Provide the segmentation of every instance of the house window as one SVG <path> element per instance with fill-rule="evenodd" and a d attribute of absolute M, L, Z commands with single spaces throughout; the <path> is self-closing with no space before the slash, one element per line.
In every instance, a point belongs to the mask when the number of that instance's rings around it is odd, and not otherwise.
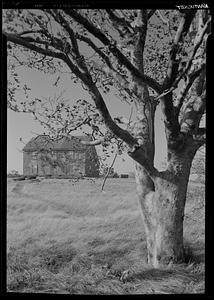
<path fill-rule="evenodd" d="M 57 159 L 57 155 L 55 151 L 51 151 L 51 155 L 53 159 Z"/>
<path fill-rule="evenodd" d="M 37 152 L 32 152 L 32 159 L 37 159 Z"/>
<path fill-rule="evenodd" d="M 73 159 L 73 151 L 69 151 L 67 154 L 69 158 L 69 159 Z"/>
<path fill-rule="evenodd" d="M 83 159 L 83 154 L 80 152 L 76 152 L 75 154 L 75 158 L 79 160 Z"/>
<path fill-rule="evenodd" d="M 79 157 L 82 161 L 84 158 L 84 153 L 80 152 L 79 155 Z"/>

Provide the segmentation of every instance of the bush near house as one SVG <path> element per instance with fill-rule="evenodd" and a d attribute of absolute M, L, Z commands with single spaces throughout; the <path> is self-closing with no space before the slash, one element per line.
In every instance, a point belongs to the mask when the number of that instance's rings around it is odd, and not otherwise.
<path fill-rule="evenodd" d="M 11 170 L 7 175 L 8 178 L 13 178 L 14 177 L 21 176 L 17 170 Z"/>
<path fill-rule="evenodd" d="M 122 174 L 121 173 L 120 178 L 128 178 L 130 176 L 127 174 Z"/>

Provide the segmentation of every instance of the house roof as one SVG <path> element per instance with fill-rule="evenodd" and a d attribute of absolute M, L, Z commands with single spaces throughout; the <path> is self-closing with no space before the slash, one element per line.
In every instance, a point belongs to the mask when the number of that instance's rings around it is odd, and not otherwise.
<path fill-rule="evenodd" d="M 85 151 L 88 147 L 85 145 L 81 144 L 79 140 L 88 141 L 90 141 L 90 138 L 86 136 L 76 136 L 62 137 L 59 139 L 55 141 L 51 139 L 48 135 L 38 135 L 37 137 L 33 138 L 27 143 L 23 149 L 24 152 L 29 152 L 41 150 L 63 150 L 68 151 L 66 150 Z"/>

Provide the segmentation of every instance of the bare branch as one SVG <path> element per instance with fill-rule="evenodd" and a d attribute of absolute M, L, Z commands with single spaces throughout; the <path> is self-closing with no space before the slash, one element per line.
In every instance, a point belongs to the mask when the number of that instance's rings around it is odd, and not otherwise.
<path fill-rule="evenodd" d="M 178 115 L 180 111 L 186 96 L 191 87 L 195 80 L 201 73 L 205 68 L 207 66 L 204 64 L 196 71 L 191 73 L 187 78 L 186 84 L 185 84 L 183 88 L 180 92 L 180 94 L 178 100 L 177 106 L 175 106 L 176 108 L 176 114 Z"/>
<path fill-rule="evenodd" d="M 177 31 L 171 53 L 170 57 L 168 71 L 163 85 L 167 89 L 155 99 L 161 99 L 163 110 L 166 117 L 166 122 L 165 123 L 169 136 L 179 136 L 180 128 L 183 133 L 186 133 L 192 130 L 196 127 L 198 127 L 199 121 L 203 112 L 205 107 L 204 102 L 204 97 L 200 98 L 199 96 L 196 96 L 196 103 L 190 109 L 190 105 L 186 110 L 185 115 L 181 123 L 181 128 L 178 120 L 179 110 L 185 98 L 180 98 L 180 104 L 179 108 L 173 107 L 172 98 L 172 92 L 177 86 L 180 81 L 184 75 L 186 75 L 190 68 L 193 59 L 203 39 L 205 33 L 208 27 L 209 22 L 208 20 L 202 31 L 199 38 L 196 43 L 191 57 L 185 69 L 179 77 L 180 78 L 176 79 L 179 64 L 176 60 L 176 56 L 180 47 L 179 46 L 188 30 L 194 16 L 196 12 L 188 12 L 188 11 L 184 13 Z M 184 90 L 184 97 L 191 86 L 196 78 L 201 74 L 203 70 L 197 72 L 190 75 L 187 85 Z"/>
<path fill-rule="evenodd" d="M 168 19 L 164 18 L 161 13 L 160 10 L 157 10 L 158 15 L 160 19 L 161 19 L 163 23 L 167 25 L 168 29 L 171 39 L 172 39 L 172 35 L 170 27 L 170 23 Z"/>
<path fill-rule="evenodd" d="M 177 88 L 178 84 L 184 75 L 186 75 L 186 71 L 184 72 L 183 72 L 181 76 L 173 83 L 171 87 L 162 92 L 161 94 L 156 97 L 155 97 L 154 101 L 158 101 L 158 100 L 172 92 Z M 197 77 L 202 70 L 200 70 L 204 68 L 204 63 L 199 70 L 193 72 L 187 77 L 191 78 L 191 86 L 192 84 Z M 188 91 L 189 89 L 189 88 L 192 86 L 188 87 Z M 193 79 L 193 82 L 192 81 Z"/>
<path fill-rule="evenodd" d="M 186 67 L 177 80 L 176 79 L 172 85 L 172 87 L 175 87 L 175 89 L 182 78 L 189 70 L 192 64 L 193 58 L 194 60 L 195 55 L 203 40 L 204 36 L 206 33 L 209 27 L 210 21 L 211 23 L 211 18 L 209 18 L 205 24 L 203 29 L 194 46 L 194 48 L 191 56 L 188 62 Z"/>
<path fill-rule="evenodd" d="M 109 128 L 111 132 L 120 138 L 131 147 L 137 143 L 136 139 L 126 130 L 123 129 L 116 124 L 112 119 L 104 101 L 102 97 L 102 96 L 94 83 L 93 83 L 91 78 L 87 77 L 85 81 L 85 85 L 86 84 L 93 99 L 97 108 L 101 114 L 104 120 L 105 125 Z"/>
<path fill-rule="evenodd" d="M 158 173 L 157 169 L 156 169 L 151 161 L 146 155 L 145 150 L 144 152 L 143 146 L 136 145 L 132 146 L 134 147 L 129 151 L 128 150 L 128 155 L 131 157 L 142 166 L 144 167 L 147 174 L 152 178 L 154 178 Z"/>
<path fill-rule="evenodd" d="M 100 138 L 100 139 L 92 141 L 85 141 L 81 140 L 80 142 L 85 145 L 92 146 L 101 145 L 104 141 L 105 143 L 105 138 Z"/>
<path fill-rule="evenodd" d="M 95 52 L 96 53 L 103 59 L 106 64 L 108 68 L 102 68 L 98 66 L 96 66 L 100 71 L 101 72 L 107 74 L 105 75 L 112 74 L 112 77 L 113 75 L 116 82 L 124 89 L 131 99 L 133 99 L 136 94 L 134 91 L 129 89 L 130 82 L 127 80 L 126 76 L 121 75 L 113 66 L 108 56 L 99 48 L 88 38 L 77 33 L 75 35 L 78 39 L 83 41 L 89 45 Z"/>
<path fill-rule="evenodd" d="M 134 49 L 133 54 L 133 61 L 134 63 L 140 71 L 142 73 L 144 72 L 143 59 L 144 48 L 146 39 L 147 31 L 147 11 L 145 10 L 138 10 L 138 14 L 136 19 L 135 22 L 136 40 Z"/>
<path fill-rule="evenodd" d="M 110 9 L 106 9 L 106 11 L 110 19 L 113 23 L 114 24 L 116 24 L 115 28 L 118 29 L 118 26 L 121 26 L 123 29 L 125 34 L 126 33 L 132 33 L 134 32 L 132 27 L 131 25 L 125 18 L 119 17 L 113 12 L 114 11 Z"/>
<path fill-rule="evenodd" d="M 192 139 L 190 139 L 189 146 L 192 147 L 193 147 L 193 149 L 197 150 L 206 144 L 206 128 L 198 128 L 198 130 L 194 133 L 192 135 Z"/>
<path fill-rule="evenodd" d="M 122 143 L 123 142 L 119 142 L 117 146 L 118 146 L 118 148 L 116 152 L 115 153 L 114 157 L 110 166 L 108 169 L 108 171 L 104 179 L 101 190 L 103 191 L 105 184 L 106 181 L 113 166 L 115 162 L 118 155 L 118 150 Z M 133 111 L 133 108 L 131 108 L 131 110 L 129 118 L 126 129 L 128 129 L 131 119 Z"/>
<path fill-rule="evenodd" d="M 89 125 L 91 119 L 89 118 L 91 117 L 86 117 L 84 120 L 75 126 L 73 128 L 69 129 L 68 133 L 72 132 L 70 131 L 75 131 L 76 130 L 83 125 L 88 124 Z"/>
<path fill-rule="evenodd" d="M 83 83 L 87 86 L 88 90 L 91 95 L 93 100 L 94 100 L 96 107 L 101 114 L 104 120 L 105 125 L 117 136 L 123 140 L 125 142 L 131 147 L 132 147 L 137 144 L 137 142 L 135 138 L 127 131 L 121 128 L 113 121 L 107 108 L 104 100 L 102 96 L 93 81 L 89 73 L 85 74 L 81 73 L 79 69 L 74 65 L 68 57 L 68 56 L 63 55 L 62 59 L 68 66 L 75 75 L 81 79 Z"/>
<path fill-rule="evenodd" d="M 170 52 L 170 56 L 168 66 L 167 72 L 166 76 L 164 80 L 164 88 L 166 89 L 171 87 L 176 78 L 179 65 L 179 63 L 176 59 L 176 56 L 180 48 L 180 43 L 182 43 L 184 39 L 184 38 L 188 31 L 196 12 L 195 10 L 187 10 L 183 15 L 183 17 L 182 17 L 173 42 L 172 48 Z"/>
<path fill-rule="evenodd" d="M 86 43 L 103 59 L 107 65 L 108 67 L 112 69 L 113 67 L 110 61 L 108 55 L 107 57 L 101 49 L 100 51 L 100 48 L 95 45 L 90 39 L 84 36 L 79 34 L 80 33 L 76 33 L 75 35 L 77 39 L 78 39 L 85 42 Z"/>
<path fill-rule="evenodd" d="M 194 140 L 203 141 L 205 142 L 206 140 L 206 128 L 198 128 L 197 132 L 194 134 L 193 135 Z"/>
<path fill-rule="evenodd" d="M 33 33 L 42 33 L 43 32 L 42 28 L 41 30 L 27 30 L 17 34 L 19 35 L 20 36 Z"/>
<path fill-rule="evenodd" d="M 51 14 L 51 15 L 55 20 L 58 24 L 59 24 L 66 30 L 69 35 L 72 44 L 72 48 L 74 55 L 75 53 L 75 60 L 78 65 L 84 72 L 88 72 L 88 70 L 86 64 L 84 60 L 84 57 L 80 55 L 78 44 L 74 33 L 70 25 L 67 21 L 63 16 L 59 9 L 58 11 L 55 10 L 47 10 L 47 12 Z"/>
<path fill-rule="evenodd" d="M 79 68 L 75 65 L 74 64 L 67 55 L 63 55 L 62 59 L 68 66 L 73 73 L 85 83 L 86 79 L 86 74 L 82 73 Z"/>
<path fill-rule="evenodd" d="M 118 153 L 116 152 L 113 159 L 111 164 L 109 168 L 108 167 L 108 171 L 106 175 L 105 176 L 101 189 L 101 191 L 103 191 L 105 184 L 106 181 L 113 166 L 118 155 Z"/>
<path fill-rule="evenodd" d="M 37 52 L 48 56 L 60 59 L 63 59 L 64 55 L 62 52 L 57 52 L 47 49 L 42 48 L 30 43 L 28 39 L 27 41 L 26 38 L 22 38 L 20 37 L 16 34 L 13 34 L 4 32 L 2 33 L 6 36 L 7 40 L 14 43 L 25 47 L 26 48 Z M 31 39 L 31 41 L 35 42 L 36 41 Z"/>
<path fill-rule="evenodd" d="M 167 25 L 168 27 L 169 25 L 169 21 L 163 17 L 160 11 L 161 10 L 156 10 L 160 19 L 164 22 L 163 23 Z"/>
<path fill-rule="evenodd" d="M 91 23 L 84 17 L 82 15 L 78 13 L 74 10 L 65 10 L 65 14 L 66 13 L 72 17 L 75 21 L 85 27 L 90 33 L 104 44 L 104 45 L 109 47 L 109 51 L 114 55 L 116 59 L 130 71 L 132 75 L 138 78 L 147 84 L 153 89 L 159 93 L 162 92 L 162 88 L 160 84 L 153 79 L 148 76 L 143 74 L 128 60 L 126 56 L 122 54 L 115 44 L 111 44 L 113 43 L 107 38 L 105 34 Z"/>
<path fill-rule="evenodd" d="M 151 10 L 148 12 L 147 11 L 147 15 L 148 21 L 150 19 L 155 12 L 157 10 L 153 9 L 149 9 Z"/>
<path fill-rule="evenodd" d="M 177 114 L 173 105 L 173 98 L 172 92 L 174 87 L 172 85 L 176 78 L 179 66 L 179 61 L 177 61 L 176 57 L 179 50 L 186 34 L 187 34 L 190 25 L 195 15 L 196 11 L 194 10 L 188 10 L 184 12 L 175 36 L 170 54 L 166 76 L 163 83 L 163 86 L 165 90 L 156 100 L 160 98 L 161 105 L 162 111 L 164 115 L 165 120 L 164 120 L 166 131 L 166 135 L 168 143 L 168 147 L 172 148 L 177 146 L 177 142 L 179 135 L 180 127 Z"/>
<path fill-rule="evenodd" d="M 107 108 L 103 99 L 99 91 L 94 84 L 89 74 L 84 74 L 80 72 L 80 71 L 71 61 L 65 54 L 43 49 L 31 44 L 27 42 L 22 38 L 18 37 L 13 34 L 9 34 L 5 33 L 8 40 L 32 50 L 36 51 L 43 54 L 61 59 L 65 62 L 74 74 L 81 79 L 88 88 L 91 94 L 97 108 L 100 112 L 103 118 L 106 125 L 115 135 L 119 137 L 127 143 L 131 147 L 137 143 L 136 139 L 132 137 L 128 131 L 124 130 L 117 125 L 112 119 Z"/>
<path fill-rule="evenodd" d="M 197 132 L 200 122 L 201 119 L 204 113 L 206 106 L 206 95 L 205 91 L 200 95 L 196 94 L 193 99 L 193 101 L 191 101 L 186 105 L 181 122 L 180 121 L 181 127 L 181 132 L 185 134 L 189 134 Z M 203 79 L 201 75 L 206 76 L 202 72 L 200 77 L 197 78 L 196 86 L 199 82 L 199 85 Z"/>

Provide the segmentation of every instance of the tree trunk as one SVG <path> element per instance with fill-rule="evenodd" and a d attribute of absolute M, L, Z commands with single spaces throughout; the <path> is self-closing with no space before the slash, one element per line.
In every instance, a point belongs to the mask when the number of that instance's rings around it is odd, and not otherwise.
<path fill-rule="evenodd" d="M 136 163 L 136 175 L 137 191 L 141 207 L 147 242 L 148 259 L 148 263 L 155 268 L 168 263 L 182 261 L 184 257 L 183 236 L 183 223 L 186 195 L 192 159 L 193 158 L 185 155 L 177 156 L 171 156 L 170 163 L 167 171 L 160 172 L 156 178 L 152 180 L 146 173 L 143 167 Z"/>

